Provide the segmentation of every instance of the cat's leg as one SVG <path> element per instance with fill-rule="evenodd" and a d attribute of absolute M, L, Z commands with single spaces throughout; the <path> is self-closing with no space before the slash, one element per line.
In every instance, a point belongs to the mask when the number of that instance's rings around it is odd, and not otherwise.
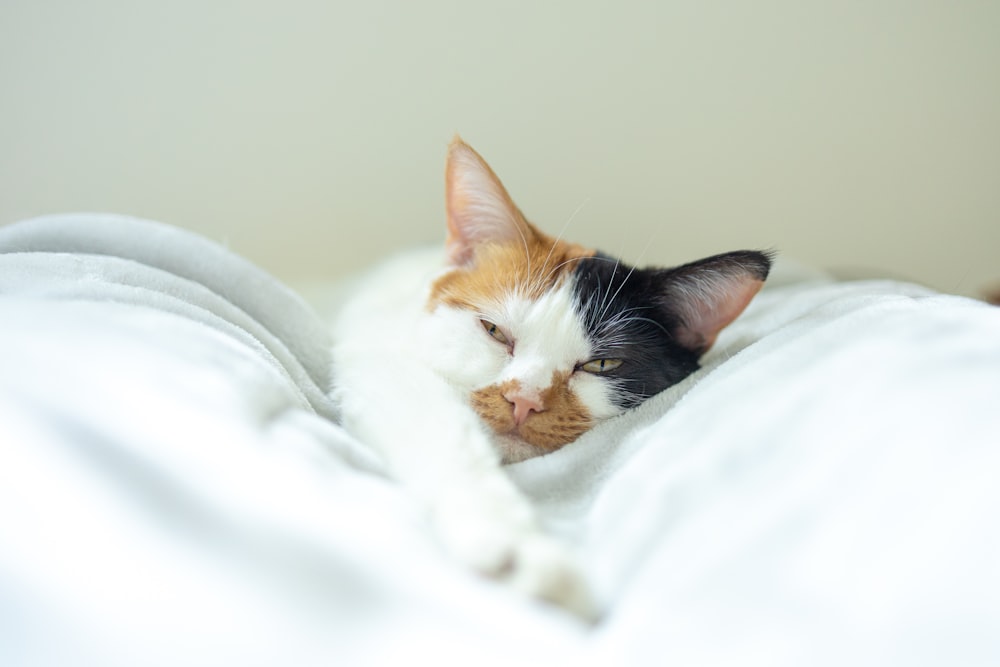
<path fill-rule="evenodd" d="M 454 557 L 484 575 L 500 580 L 513 588 L 565 608 L 584 618 L 593 617 L 593 608 L 583 578 L 566 548 L 542 533 L 531 505 L 506 475 L 478 417 L 439 376 L 424 367 L 398 358 L 394 363 L 379 366 L 397 369 L 390 377 L 351 361 L 365 356 L 346 348 L 335 350 L 337 381 L 335 396 L 340 404 L 345 427 L 356 437 L 376 449 L 386 461 L 392 474 L 424 503 L 437 535 L 446 550 Z"/>

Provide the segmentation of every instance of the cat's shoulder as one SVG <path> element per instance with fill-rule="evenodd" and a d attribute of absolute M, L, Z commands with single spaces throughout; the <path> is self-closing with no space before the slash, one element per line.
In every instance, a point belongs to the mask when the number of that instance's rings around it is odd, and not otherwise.
<path fill-rule="evenodd" d="M 341 297 L 333 312 L 333 328 L 336 339 L 354 333 L 359 323 L 371 323 L 376 326 L 384 326 L 387 320 L 416 319 L 424 309 L 431 284 L 443 272 L 444 252 L 438 247 L 421 246 L 402 251 L 351 277 L 344 283 Z"/>

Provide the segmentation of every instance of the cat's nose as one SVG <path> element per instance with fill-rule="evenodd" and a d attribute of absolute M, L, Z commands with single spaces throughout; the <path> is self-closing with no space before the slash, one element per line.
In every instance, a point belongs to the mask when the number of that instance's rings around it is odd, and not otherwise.
<path fill-rule="evenodd" d="M 513 415 L 516 425 L 519 426 L 523 424 L 533 412 L 540 412 L 544 411 L 544 406 L 538 398 L 515 391 L 508 392 L 503 395 L 506 400 L 513 405 Z"/>

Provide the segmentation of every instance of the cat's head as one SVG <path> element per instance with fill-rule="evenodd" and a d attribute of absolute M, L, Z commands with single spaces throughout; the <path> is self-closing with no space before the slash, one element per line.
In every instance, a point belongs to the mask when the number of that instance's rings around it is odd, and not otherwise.
<path fill-rule="evenodd" d="M 448 352 L 445 372 L 455 385 L 468 392 L 470 403 L 493 432 L 504 461 L 511 462 L 550 452 L 572 441 L 599 421 L 621 413 L 691 374 L 723 328 L 735 319 L 760 289 L 771 267 L 768 254 L 754 251 L 726 253 L 673 268 L 635 268 L 596 251 L 546 235 L 526 220 L 486 161 L 457 137 L 450 146 L 446 168 L 447 270 L 433 285 L 428 305 L 434 319 L 455 346 Z"/>

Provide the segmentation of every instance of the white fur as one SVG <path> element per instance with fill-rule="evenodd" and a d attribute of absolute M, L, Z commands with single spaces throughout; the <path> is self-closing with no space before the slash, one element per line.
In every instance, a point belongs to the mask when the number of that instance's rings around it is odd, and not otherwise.
<path fill-rule="evenodd" d="M 586 616 L 591 611 L 586 590 L 567 552 L 541 533 L 533 511 L 502 470 L 497 447 L 505 444 L 491 435 L 467 401 L 469 391 L 516 376 L 540 390 L 546 388 L 554 370 L 568 370 L 587 358 L 590 346 L 572 311 L 571 295 L 565 290 L 554 291 L 535 304 L 512 298 L 496 303 L 496 309 L 480 314 L 443 306 L 430 313 L 426 308 L 429 286 L 443 262 L 439 253 L 408 254 L 383 266 L 360 285 L 339 313 L 334 328 L 335 396 L 341 407 L 345 427 L 381 454 L 392 473 L 424 503 L 444 547 L 461 561 L 518 589 Z M 581 373 L 574 387 L 596 415 L 604 416 L 611 407 L 597 379 Z M 494 318 L 516 337 L 514 355 L 487 334 L 479 321 L 480 316 Z M 541 333 L 551 326 L 560 327 L 558 337 Z"/>
<path fill-rule="evenodd" d="M 515 379 L 527 393 L 539 394 L 549 387 L 554 373 L 571 373 L 578 364 L 591 358 L 593 350 L 576 312 L 570 284 L 544 293 L 538 300 L 529 300 L 518 294 L 509 294 L 477 313 L 444 305 L 423 318 L 429 338 L 424 342 L 432 366 L 463 389 L 469 391 Z M 571 386 L 594 417 L 605 418 L 621 411 L 610 401 L 605 383 L 590 374 L 578 372 L 571 380 Z M 514 341 L 513 355 L 501 344 L 487 336 L 481 327 L 480 317 L 500 326 Z"/>

